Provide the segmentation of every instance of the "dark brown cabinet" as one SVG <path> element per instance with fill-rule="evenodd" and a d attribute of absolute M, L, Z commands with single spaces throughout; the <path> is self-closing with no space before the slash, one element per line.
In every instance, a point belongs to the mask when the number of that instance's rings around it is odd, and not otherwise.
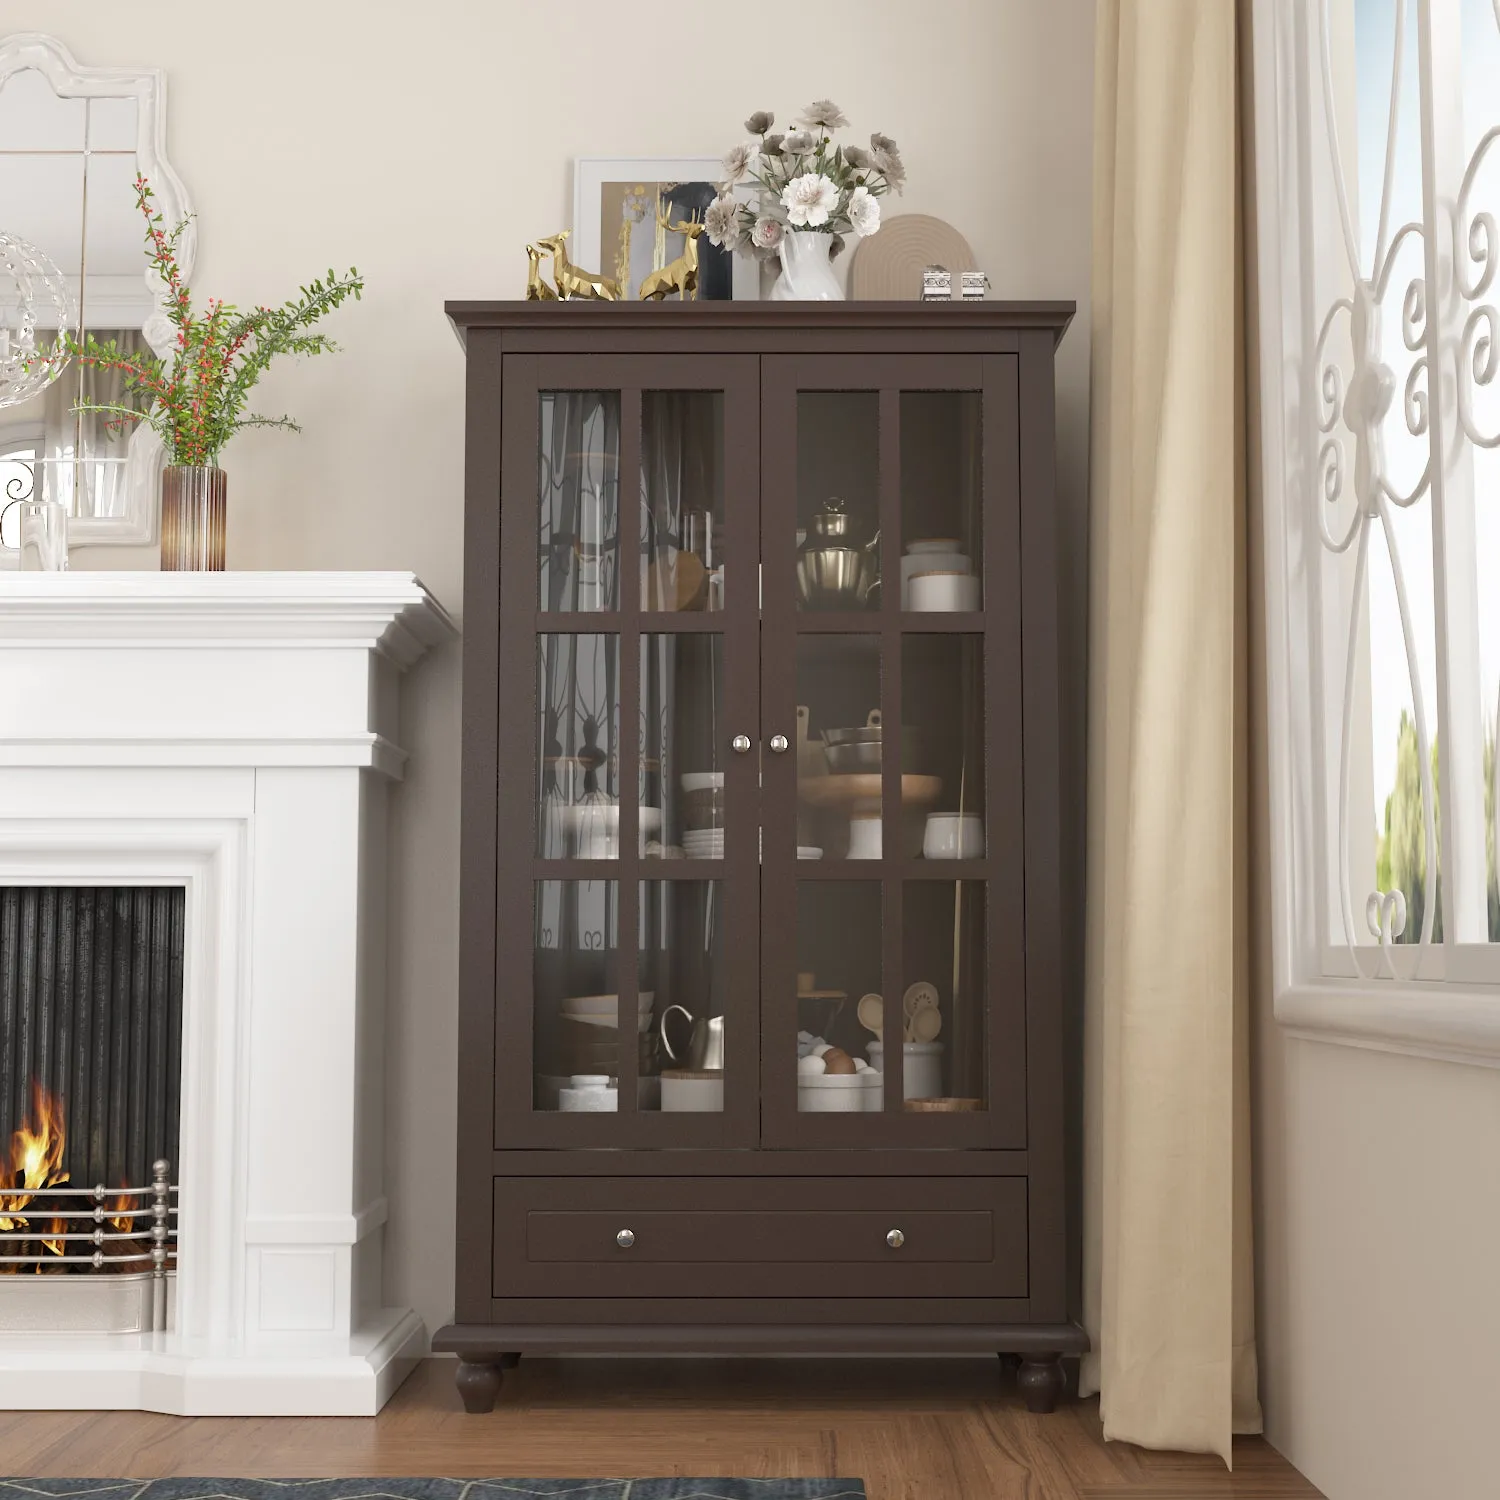
<path fill-rule="evenodd" d="M 459 1386 L 471 1411 L 493 1404 L 505 1365 L 525 1351 L 991 1351 L 1022 1356 L 1020 1380 L 1034 1406 L 1048 1408 L 1061 1387 L 1060 1357 L 1085 1347 L 1071 1310 L 1061 965 L 1053 355 L 1072 304 L 493 304 L 449 305 L 467 348 L 465 660 L 457 1310 L 433 1345 L 460 1353 Z"/>

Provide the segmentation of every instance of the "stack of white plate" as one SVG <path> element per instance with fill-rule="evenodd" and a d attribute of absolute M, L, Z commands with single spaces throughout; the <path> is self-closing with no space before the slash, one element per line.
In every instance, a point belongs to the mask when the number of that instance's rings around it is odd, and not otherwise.
<path fill-rule="evenodd" d="M 683 834 L 683 847 L 688 859 L 724 859 L 724 829 L 720 829 L 690 830 Z"/>
<path fill-rule="evenodd" d="M 561 1004 L 564 1017 L 592 1026 L 614 1028 L 618 1026 L 618 996 L 614 994 L 565 998 Z M 639 992 L 637 999 L 637 1031 L 643 1033 L 649 1028 L 655 992 Z"/>

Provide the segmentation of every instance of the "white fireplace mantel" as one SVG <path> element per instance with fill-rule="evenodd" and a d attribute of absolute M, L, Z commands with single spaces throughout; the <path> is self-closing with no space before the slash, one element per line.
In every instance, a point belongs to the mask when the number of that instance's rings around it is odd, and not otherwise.
<path fill-rule="evenodd" d="M 381 1305 L 387 789 L 405 767 L 398 720 L 400 673 L 456 632 L 417 579 L 401 573 L 185 574 L 104 572 L 0 575 L 0 885 L 179 883 L 187 888 L 178 1280 L 174 1331 L 148 1335 L 0 1334 L 0 1408 L 144 1408 L 183 1414 L 369 1414 L 378 1410 L 425 1347 L 425 1330 L 412 1310 Z"/>

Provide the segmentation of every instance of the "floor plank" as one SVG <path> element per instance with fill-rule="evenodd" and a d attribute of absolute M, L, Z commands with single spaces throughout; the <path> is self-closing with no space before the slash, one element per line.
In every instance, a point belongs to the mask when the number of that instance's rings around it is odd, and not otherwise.
<path fill-rule="evenodd" d="M 1318 1492 L 1259 1438 L 1237 1441 L 1233 1474 L 1212 1456 L 1161 1454 L 1103 1441 L 1095 1402 L 1070 1403 L 1050 1417 L 1031 1416 L 991 1360 L 527 1360 L 508 1376 L 500 1405 L 492 1415 L 471 1418 L 460 1410 L 449 1361 L 425 1362 L 377 1419 L 185 1419 L 138 1413 L 0 1413 L 0 1452 L 9 1475 L 153 1477 L 174 1474 L 264 1477 L 392 1475 L 637 1476 L 844 1476 L 865 1478 L 871 1500 L 1265 1500 L 1320 1500 Z"/>

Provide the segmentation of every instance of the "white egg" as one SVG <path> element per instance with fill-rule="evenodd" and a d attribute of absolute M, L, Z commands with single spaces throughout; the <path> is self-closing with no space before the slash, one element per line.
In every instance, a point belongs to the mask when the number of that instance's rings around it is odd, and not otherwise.
<path fill-rule="evenodd" d="M 808 1044 L 812 1044 L 816 1039 L 812 1034 L 804 1030 L 800 1030 L 797 1035 L 799 1043 Z"/>
<path fill-rule="evenodd" d="M 813 1055 L 821 1059 L 826 1052 L 830 1049 L 830 1044 L 825 1041 L 819 1041 L 811 1049 Z"/>
<path fill-rule="evenodd" d="M 870 1066 L 864 1059 L 856 1058 L 854 1060 L 856 1072 L 866 1072 L 871 1071 Z"/>
<path fill-rule="evenodd" d="M 826 1069 L 821 1056 L 808 1055 L 799 1059 L 797 1066 L 799 1076 L 822 1076 Z"/>

